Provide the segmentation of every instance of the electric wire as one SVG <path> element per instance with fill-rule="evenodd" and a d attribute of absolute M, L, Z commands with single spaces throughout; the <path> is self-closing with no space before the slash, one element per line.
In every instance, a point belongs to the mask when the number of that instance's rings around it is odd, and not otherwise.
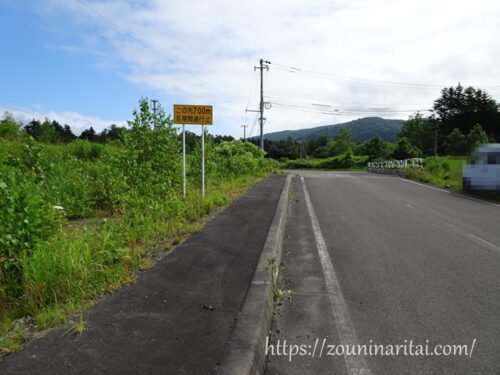
<path fill-rule="evenodd" d="M 320 103 L 321 100 L 315 100 L 311 102 L 306 101 L 307 99 L 300 98 L 283 95 L 272 92 L 268 92 L 269 93 L 265 97 L 267 101 L 279 100 L 277 101 L 285 100 L 285 101 L 289 100 L 293 102 L 303 103 L 307 103 L 315 106 L 336 107 L 364 108 L 365 107 L 370 108 L 379 106 L 381 104 L 367 103 L 362 103 L 360 102 L 354 103 L 338 102 L 336 101 L 330 104 Z M 394 108 L 398 106 L 388 105 L 384 103 L 384 107 Z M 409 108 L 414 107 L 419 107 L 416 105 L 408 105 Z"/>
<path fill-rule="evenodd" d="M 343 108 L 335 109 L 315 108 L 311 106 L 298 105 L 294 104 L 285 103 L 277 102 L 273 102 L 273 108 L 286 109 L 304 112 L 332 115 L 361 114 L 411 114 L 417 112 L 430 112 L 430 109 L 402 109 L 380 108 L 357 109 L 353 108 Z"/>
<path fill-rule="evenodd" d="M 309 76 L 325 77 L 330 79 L 370 85 L 379 85 L 392 87 L 396 87 L 422 89 L 441 89 L 447 86 L 442 84 L 420 83 L 401 82 L 369 79 L 363 78 L 344 76 L 335 74 L 320 72 L 277 63 L 273 62 L 272 67 L 276 68 L 276 69 L 294 74 L 299 74 Z M 500 85 L 478 85 L 479 87 L 488 88 L 500 88 Z"/>
<path fill-rule="evenodd" d="M 250 102 L 253 97 L 252 95 L 256 79 L 257 75 L 255 70 L 254 69 L 251 82 L 250 89 L 248 95 L 247 105 L 246 106 L 245 111 L 248 110 L 250 103 Z"/>
<path fill-rule="evenodd" d="M 170 64 L 186 74 L 191 77 L 194 77 L 196 81 L 197 81 L 205 86 L 215 90 L 215 95 L 217 95 L 218 89 L 214 86 L 203 80 L 195 74 L 185 69 L 170 58 L 165 55 L 161 52 L 147 43 L 135 36 L 118 24 L 110 18 L 104 15 L 91 6 L 84 0 L 75 0 L 83 6 L 89 11 L 108 22 L 110 24 L 124 35 L 139 44 L 148 49 L 159 56 Z"/>
<path fill-rule="evenodd" d="M 255 114 L 254 120 L 250 131 L 249 136 L 250 138 L 252 135 L 254 130 L 257 123 L 258 118 L 258 114 Z"/>

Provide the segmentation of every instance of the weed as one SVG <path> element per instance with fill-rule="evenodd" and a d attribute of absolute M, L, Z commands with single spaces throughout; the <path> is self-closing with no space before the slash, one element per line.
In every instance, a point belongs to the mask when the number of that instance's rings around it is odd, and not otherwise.
<path fill-rule="evenodd" d="M 85 330 L 87 325 L 87 321 L 83 319 L 83 315 L 80 315 L 80 319 L 76 322 L 74 323 L 73 328 L 78 338 Z"/>

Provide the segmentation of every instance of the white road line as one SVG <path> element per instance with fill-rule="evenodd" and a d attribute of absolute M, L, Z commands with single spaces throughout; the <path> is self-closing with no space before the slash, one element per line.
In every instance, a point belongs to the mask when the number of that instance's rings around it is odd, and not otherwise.
<path fill-rule="evenodd" d="M 468 196 L 463 194 L 457 193 L 456 194 L 456 195 L 462 198 L 463 198 L 479 202 L 485 204 L 493 206 L 500 207 L 500 204 L 492 203 L 494 202 L 487 201 L 480 199 Z"/>
<path fill-rule="evenodd" d="M 498 204 L 488 201 L 472 197 L 462 194 L 454 192 L 447 190 L 431 186 L 413 181 L 407 179 L 401 178 L 399 179 L 401 180 L 410 183 L 414 184 L 431 189 L 437 190 L 446 193 L 463 198 L 479 202 L 488 205 L 493 206 L 500 207 L 500 204 Z"/>
<path fill-rule="evenodd" d="M 435 187 L 427 185 L 413 181 L 402 178 L 399 179 L 401 180 L 410 183 L 425 187 L 427 188 L 436 190 L 450 194 L 450 191 Z"/>
<path fill-rule="evenodd" d="M 481 238 L 469 233 L 467 233 L 466 236 L 467 237 L 473 240 L 478 241 L 483 244 L 493 248 L 497 250 L 500 250 L 500 248 L 493 244 Z"/>
<path fill-rule="evenodd" d="M 303 188 L 305 200 L 311 221 L 319 257 L 323 271 L 326 287 L 332 310 L 334 322 L 338 331 L 339 340 L 342 345 L 360 345 L 344 299 L 338 280 L 329 255 L 328 250 L 317 219 L 305 182 L 304 177 L 300 176 Z M 343 355 L 349 375 L 371 375 L 371 371 L 367 364 L 366 359 L 362 356 L 353 356 Z"/>

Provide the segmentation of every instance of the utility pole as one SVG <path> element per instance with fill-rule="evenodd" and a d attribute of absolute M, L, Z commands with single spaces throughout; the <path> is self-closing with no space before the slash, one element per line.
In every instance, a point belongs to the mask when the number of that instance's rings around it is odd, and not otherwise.
<path fill-rule="evenodd" d="M 300 159 L 306 158 L 305 157 L 305 153 L 304 144 L 302 141 L 300 144 Z"/>
<path fill-rule="evenodd" d="M 263 127 L 265 119 L 264 116 L 264 106 L 268 104 L 264 102 L 263 85 L 263 73 L 264 69 L 269 70 L 269 65 L 267 64 L 272 64 L 268 61 L 264 61 L 263 59 L 260 59 L 260 66 L 256 67 L 254 67 L 254 70 L 260 69 L 260 110 L 259 108 L 260 116 L 259 120 L 260 126 L 260 140 L 261 150 L 265 151 L 264 150 Z"/>
<path fill-rule="evenodd" d="M 157 127 L 156 113 L 158 108 L 158 105 L 159 101 L 155 99 L 153 99 L 152 101 L 151 99 L 153 113 L 155 118 L 154 117 L 155 127 Z"/>
<path fill-rule="evenodd" d="M 159 101 L 155 99 L 153 99 L 152 101 L 151 99 L 153 113 L 156 115 L 156 112 L 158 108 L 158 105 Z"/>
<path fill-rule="evenodd" d="M 249 126 L 247 125 L 241 125 L 242 128 L 243 126 L 244 132 L 244 141 L 246 141 L 246 128 Z"/>

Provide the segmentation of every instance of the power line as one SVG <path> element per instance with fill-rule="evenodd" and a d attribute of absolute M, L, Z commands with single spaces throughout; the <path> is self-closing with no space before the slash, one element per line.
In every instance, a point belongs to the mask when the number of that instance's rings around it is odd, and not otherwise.
<path fill-rule="evenodd" d="M 272 102 L 273 107 L 281 109 L 293 110 L 303 112 L 315 113 L 319 114 L 332 115 L 362 114 L 409 114 L 417 112 L 430 112 L 430 109 L 426 109 L 422 108 L 418 109 L 388 108 L 335 108 L 328 106 L 314 107 L 314 105 L 301 105 L 278 102 Z"/>
<path fill-rule="evenodd" d="M 312 102 L 312 103 L 301 98 L 293 97 L 274 93 L 268 91 L 268 96 L 265 97 L 270 101 L 272 101 L 279 100 L 277 101 L 286 100 L 291 100 L 292 102 L 305 103 L 311 104 L 316 106 L 339 107 L 349 107 L 353 108 L 370 107 L 375 107 L 381 104 L 367 103 L 363 103 L 359 102 L 355 103 L 337 102 L 338 101 L 328 104 L 321 104 L 319 100 Z M 398 106 L 383 104 L 386 106 L 392 108 Z M 416 105 L 408 105 L 408 107 L 419 107 Z"/>
<path fill-rule="evenodd" d="M 251 137 L 255 128 L 258 118 L 258 114 L 256 112 L 252 125 L 249 135 L 249 137 Z"/>
<path fill-rule="evenodd" d="M 365 111 L 370 112 L 378 111 L 385 112 L 389 112 L 393 111 L 400 112 L 407 112 L 428 111 L 432 110 L 428 108 L 408 107 L 381 107 L 373 106 L 367 107 L 347 106 L 337 105 L 323 104 L 303 102 L 295 103 L 290 103 L 285 101 L 277 100 L 271 100 L 272 105 L 284 105 L 294 107 L 304 107 L 316 110 L 325 111 L 323 110 L 336 111 L 343 110 L 353 111 L 357 111 L 361 112 Z"/>
<path fill-rule="evenodd" d="M 198 82 L 217 91 L 218 89 L 207 82 L 204 81 L 198 77 L 193 73 L 186 70 L 181 66 L 147 43 L 135 36 L 119 25 L 115 21 L 99 12 L 94 8 L 89 5 L 86 1 L 82 0 L 75 0 L 80 4 L 99 17 L 105 20 L 123 34 L 139 44 L 153 52 L 178 69 L 188 75 L 195 78 Z"/>
<path fill-rule="evenodd" d="M 285 68 L 278 66 L 276 69 L 290 73 L 319 78 L 324 78 L 334 80 L 366 85 L 370 85 L 392 87 L 408 88 L 417 89 L 439 89 L 444 86 L 429 84 L 418 84 L 410 83 L 394 82 L 371 80 L 360 78 L 351 77 L 347 77 L 326 73 L 304 70 L 297 68 L 291 67 Z"/>
<path fill-rule="evenodd" d="M 375 80 L 355 77 L 351 77 L 328 73 L 320 72 L 292 66 L 289 66 L 273 62 L 273 68 L 295 74 L 299 74 L 309 76 L 315 76 L 328 78 L 336 80 L 372 85 L 378 85 L 407 88 L 426 89 L 440 89 L 447 86 L 442 84 L 418 83 L 401 82 L 380 80 Z M 500 88 L 500 85 L 477 85 L 478 87 L 491 88 Z"/>
<path fill-rule="evenodd" d="M 251 82 L 250 88 L 248 96 L 247 104 L 245 110 L 248 110 L 249 106 L 252 96 L 252 94 L 253 90 L 257 75 L 255 69 L 254 69 Z"/>
<path fill-rule="evenodd" d="M 306 112 L 313 113 L 331 115 L 341 115 L 341 113 L 324 112 L 318 111 L 313 110 L 304 108 L 296 107 L 291 107 L 283 105 L 276 104 L 275 107 L 276 108 L 280 109 L 284 109 L 302 112 Z"/>
<path fill-rule="evenodd" d="M 372 112 L 376 111 L 389 112 L 393 111 L 402 112 L 430 111 L 430 109 L 424 108 L 418 108 L 417 106 L 403 107 L 393 107 L 389 106 L 383 107 L 379 107 L 376 105 L 366 105 L 366 107 L 362 107 L 358 105 L 325 104 L 305 102 L 295 99 L 294 101 L 297 103 L 292 103 L 278 99 L 274 101 L 273 96 L 269 97 L 272 104 L 274 105 L 278 104 L 290 106 L 298 106 L 305 107 L 317 110 L 321 109 L 322 110 L 328 109 L 329 110 L 346 110 L 363 112 L 364 111 Z"/>

